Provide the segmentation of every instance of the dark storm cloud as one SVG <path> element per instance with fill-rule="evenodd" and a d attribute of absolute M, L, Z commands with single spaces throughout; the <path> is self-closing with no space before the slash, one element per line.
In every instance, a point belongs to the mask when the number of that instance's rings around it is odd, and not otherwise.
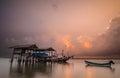
<path fill-rule="evenodd" d="M 120 56 L 120 17 L 115 17 L 117 18 L 113 18 L 110 23 L 106 30 L 100 35 L 94 38 L 96 39 L 92 40 L 91 45 L 92 43 L 92 48 L 88 49 L 89 50 L 85 49 L 82 49 L 82 48 L 79 50 L 80 54 L 78 55 L 89 56 L 116 56 L 116 55 Z M 80 46 L 76 47 L 79 48 L 80 48 Z M 80 51 L 84 50 L 83 51 L 83 52 Z"/>
<path fill-rule="evenodd" d="M 114 18 L 111 23 L 109 28 L 108 31 L 107 30 L 105 35 L 106 37 L 106 41 L 107 41 L 109 45 L 108 44 L 108 49 L 109 53 L 114 54 L 120 54 L 120 17 L 116 17 L 118 18 Z"/>
<path fill-rule="evenodd" d="M 113 18 L 111 21 L 110 25 L 104 33 L 96 38 L 94 42 L 94 45 L 97 45 L 94 47 L 94 51 L 97 51 L 97 55 L 120 55 L 120 17 L 115 17 L 117 18 Z"/>

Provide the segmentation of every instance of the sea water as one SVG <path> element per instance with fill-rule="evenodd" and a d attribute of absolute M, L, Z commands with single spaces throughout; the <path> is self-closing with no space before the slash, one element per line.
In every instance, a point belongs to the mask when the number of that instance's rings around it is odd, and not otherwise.
<path fill-rule="evenodd" d="M 75 59 L 70 60 L 66 63 L 45 63 L 29 64 L 17 64 L 17 62 L 13 62 L 12 66 L 9 61 L 11 60 L 7 58 L 0 58 L 0 78 L 120 78 L 120 60 L 112 60 L 116 63 L 110 67 L 102 67 L 90 66 L 86 66 L 85 62 L 83 61 L 85 60 Z M 96 62 L 107 62 L 110 60 L 92 60 L 88 59 L 91 61 Z"/>

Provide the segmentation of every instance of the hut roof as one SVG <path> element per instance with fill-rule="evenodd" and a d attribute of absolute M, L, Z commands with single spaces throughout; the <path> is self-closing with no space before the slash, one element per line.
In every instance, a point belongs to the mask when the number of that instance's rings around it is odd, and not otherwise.
<path fill-rule="evenodd" d="M 53 47 L 43 49 L 39 49 L 36 44 L 28 44 L 24 45 L 16 45 L 8 48 L 21 49 L 33 50 L 40 51 L 57 51 L 52 48 Z"/>
<path fill-rule="evenodd" d="M 50 48 L 42 49 L 38 49 L 38 51 L 57 51 L 55 50 L 51 47 Z"/>
<path fill-rule="evenodd" d="M 16 45 L 8 48 L 20 49 L 34 49 L 32 50 L 37 49 L 38 49 L 37 45 L 35 44 L 28 44 L 24 45 Z"/>
<path fill-rule="evenodd" d="M 51 47 L 46 49 L 49 51 L 56 51 Z"/>

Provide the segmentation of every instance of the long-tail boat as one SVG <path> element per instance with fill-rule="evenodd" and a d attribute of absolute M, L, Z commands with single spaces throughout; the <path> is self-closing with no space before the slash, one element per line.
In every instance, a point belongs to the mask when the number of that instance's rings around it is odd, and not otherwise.
<path fill-rule="evenodd" d="M 112 61 L 110 61 L 106 63 L 97 63 L 89 61 L 84 60 L 86 61 L 84 62 L 88 65 L 95 66 L 100 66 L 109 67 L 113 64 L 115 63 Z"/>

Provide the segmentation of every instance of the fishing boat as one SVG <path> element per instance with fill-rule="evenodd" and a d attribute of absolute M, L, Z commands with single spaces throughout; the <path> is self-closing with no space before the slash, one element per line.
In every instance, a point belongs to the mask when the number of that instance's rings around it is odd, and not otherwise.
<path fill-rule="evenodd" d="M 112 61 L 106 62 L 108 63 L 98 63 L 87 61 L 85 59 L 85 63 L 89 66 L 89 65 L 92 66 L 98 66 L 109 67 L 113 64 L 115 63 Z"/>
<path fill-rule="evenodd" d="M 60 58 L 55 59 L 55 61 L 60 62 L 66 62 L 71 58 L 73 57 L 71 56 L 67 57 L 65 56 Z"/>
<path fill-rule="evenodd" d="M 44 53 L 33 53 L 32 56 L 38 58 L 38 62 L 66 62 L 71 58 L 74 56 L 69 56 L 67 57 L 68 56 L 59 57 L 61 58 L 56 57 L 56 58 L 48 56 L 48 54 Z"/>

